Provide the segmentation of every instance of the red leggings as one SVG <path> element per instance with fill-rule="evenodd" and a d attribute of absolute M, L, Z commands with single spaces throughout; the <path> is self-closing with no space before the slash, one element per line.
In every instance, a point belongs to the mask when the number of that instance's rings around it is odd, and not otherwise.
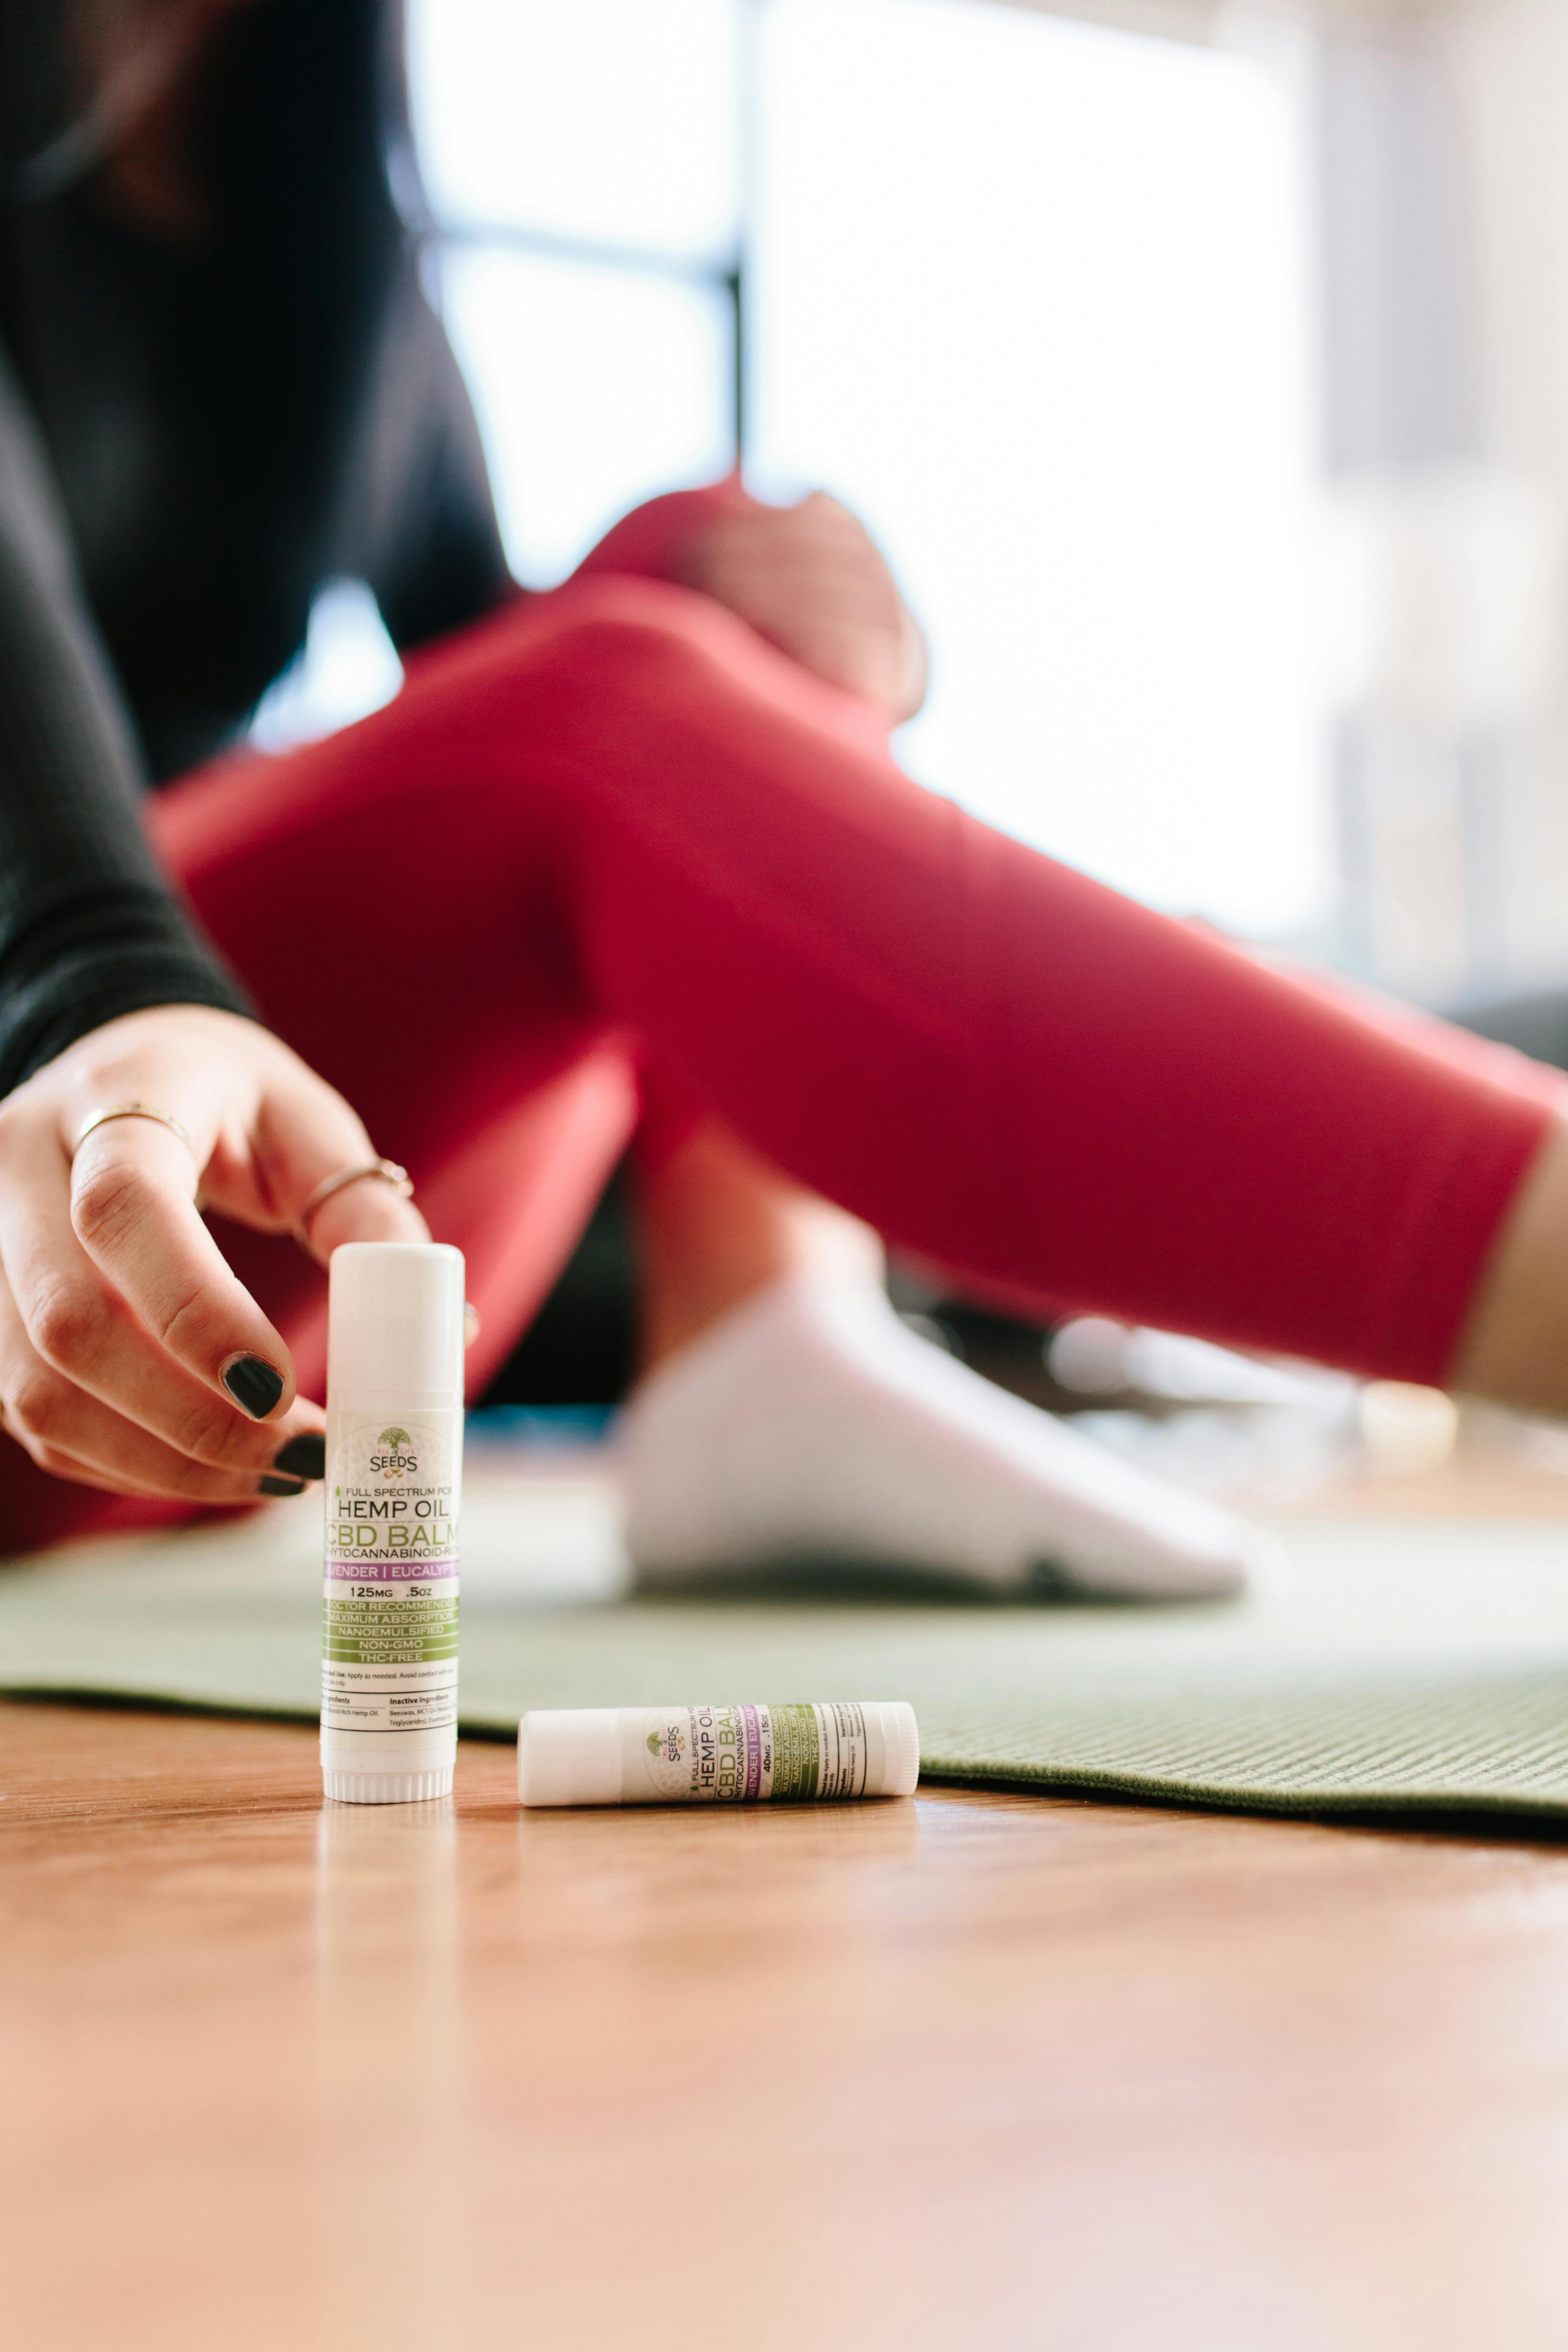
<path fill-rule="evenodd" d="M 909 782 L 889 759 L 868 709 L 810 677 L 713 603 L 662 581 L 600 574 L 510 609 L 418 657 L 394 705 L 315 747 L 206 770 L 160 798 L 152 821 L 163 855 L 268 1022 L 356 1105 L 380 1150 L 409 1165 L 434 1233 L 464 1247 L 484 1330 L 471 1369 L 481 1386 L 508 1353 L 553 1278 L 647 1101 L 715 1108 L 778 1165 L 991 1297 L 1028 1308 L 1059 1297 L 1156 1324 L 1415 1381 L 1441 1381 L 1486 1250 L 1550 1117 L 1526 1066 L 1491 1048 L 1449 1048 L 1266 969 L 1201 928 L 1160 917 L 1004 836 Z M 306 1392 L 321 1392 L 325 1284 L 290 1244 L 225 1229 L 225 1246 L 291 1342 Z M 48 1480 L 17 1454 L 5 1472 L 26 1538 L 159 1514 Z"/>

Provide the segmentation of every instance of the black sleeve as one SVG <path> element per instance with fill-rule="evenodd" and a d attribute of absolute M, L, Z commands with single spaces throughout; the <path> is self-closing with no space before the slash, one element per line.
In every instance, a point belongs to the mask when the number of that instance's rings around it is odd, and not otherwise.
<path fill-rule="evenodd" d="M 350 543 L 342 569 L 367 581 L 398 649 L 408 648 L 478 618 L 521 592 L 506 563 L 480 438 L 466 385 L 439 320 L 424 298 L 411 256 L 388 311 L 372 398 L 369 428 L 363 436 L 351 502 Z"/>
<path fill-rule="evenodd" d="M 42 446 L 14 373 L 0 352 L 0 1094 L 8 1091 L 87 1032 L 125 1013 L 164 1004 L 200 1004 L 245 1013 L 245 999 L 164 883 L 138 820 L 139 761 L 110 672 L 76 583 L 68 543 Z"/>

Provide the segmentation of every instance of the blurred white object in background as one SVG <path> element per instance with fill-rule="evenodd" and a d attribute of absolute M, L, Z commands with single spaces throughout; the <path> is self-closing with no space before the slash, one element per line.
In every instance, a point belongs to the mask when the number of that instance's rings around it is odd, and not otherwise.
<path fill-rule="evenodd" d="M 1281 1504 L 1303 1500 L 1338 1475 L 1368 1474 L 1379 1479 L 1415 1478 L 1442 1468 L 1461 1447 L 1475 1460 L 1528 1460 L 1540 1470 L 1568 1471 L 1568 1429 L 1488 1407 L 1459 1403 L 1441 1390 L 1388 1380 L 1367 1382 L 1303 1362 L 1259 1360 L 1178 1334 L 1126 1326 L 1107 1318 L 1083 1317 L 1063 1325 L 1047 1343 L 1046 1367 L 1059 1386 L 1080 1396 L 1137 1399 L 1136 1403 L 1070 1413 L 1074 1428 L 1144 1469 L 1201 1490 L 1227 1490 Z"/>
<path fill-rule="evenodd" d="M 1314 1494 L 1335 1475 L 1362 1465 L 1354 1383 L 1347 1382 L 1340 1394 L 1328 1390 L 1293 1403 L 1247 1408 L 1218 1405 L 1193 1406 L 1156 1418 L 1131 1410 L 1093 1411 L 1071 1415 L 1071 1427 L 1150 1474 L 1203 1493 L 1250 1497 L 1257 1504 L 1297 1502 Z"/>
<path fill-rule="evenodd" d="M 1326 493 L 1327 626 L 1331 689 L 1341 705 L 1360 705 L 1390 723 L 1440 738 L 1517 726 L 1526 720 L 1552 690 L 1560 627 L 1560 530 L 1546 486 L 1497 466 L 1456 462 L 1350 476 Z"/>
<path fill-rule="evenodd" d="M 1544 484 L 1498 466 L 1455 461 L 1353 473 L 1326 497 L 1328 642 L 1334 698 L 1346 719 L 1343 818 L 1347 881 L 1359 910 L 1361 967 L 1393 991 L 1437 1005 L 1515 985 L 1528 969 L 1520 905 L 1529 895 L 1540 755 L 1531 750 L 1557 695 L 1562 619 L 1560 528 L 1552 496 Z"/>
<path fill-rule="evenodd" d="M 1106 1318 L 1081 1316 L 1060 1327 L 1050 1338 L 1046 1350 L 1047 1370 L 1064 1389 L 1087 1395 L 1137 1391 L 1160 1399 L 1238 1404 L 1292 1403 L 1320 1388 L 1324 1375 L 1261 1361 L 1197 1339 L 1141 1327 L 1129 1327 Z"/>
<path fill-rule="evenodd" d="M 1084 1396 L 1137 1396 L 1140 1406 L 1074 1412 L 1072 1426 L 1146 1471 L 1200 1491 L 1242 1490 L 1263 1501 L 1296 1501 L 1357 1461 L 1362 1443 L 1358 1383 L 1351 1377 L 1308 1364 L 1260 1360 L 1183 1335 L 1121 1324 L 1110 1318 L 1084 1316 L 1063 1325 L 1047 1343 L 1046 1368 L 1060 1387 Z"/>
<path fill-rule="evenodd" d="M 1361 1433 L 1367 1466 L 1375 1473 L 1411 1476 L 1439 1467 L 1453 1453 L 1459 1429 L 1459 1408 L 1445 1391 L 1412 1383 L 1382 1381 L 1371 1382 L 1362 1391 L 1359 1402 Z"/>

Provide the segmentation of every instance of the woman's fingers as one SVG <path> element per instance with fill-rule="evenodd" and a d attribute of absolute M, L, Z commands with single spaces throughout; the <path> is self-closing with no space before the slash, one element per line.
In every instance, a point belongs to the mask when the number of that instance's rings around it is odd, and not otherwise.
<path fill-rule="evenodd" d="M 254 1468 L 211 1468 L 193 1460 L 128 1421 L 41 1359 L 32 1347 L 8 1289 L 0 1282 L 0 1402 L 5 1428 L 43 1470 L 73 1482 L 105 1489 L 220 1506 L 254 1502 L 259 1494 L 302 1490 L 302 1481 L 285 1477 L 268 1460 Z"/>
<path fill-rule="evenodd" d="M 84 1249 L 72 1224 L 63 1158 L 46 1133 L 32 1139 L 27 1153 L 11 1165 L 14 1181 L 0 1191 L 0 1258 L 12 1307 L 35 1359 L 186 1459 L 252 1484 L 273 1469 L 275 1457 L 291 1439 L 321 1430 L 321 1409 L 301 1401 L 261 1428 L 232 1402 L 221 1383 L 204 1380 L 173 1359 Z M 225 1283 L 240 1289 L 224 1265 Z M 274 1334 L 274 1349 L 289 1361 Z"/>
<path fill-rule="evenodd" d="M 0 1402 L 11 1431 L 46 1469 L 113 1489 L 217 1503 L 238 1503 L 323 1473 L 321 1408 L 296 1399 L 293 1366 L 281 1335 L 231 1270 L 199 1213 L 196 1196 L 260 1230 L 288 1233 L 327 1178 L 372 1166 L 375 1154 L 353 1108 L 278 1040 L 245 1019 L 194 1006 L 123 1016 L 70 1047 L 0 1107 Z M 426 1240 L 424 1218 L 387 1183 L 365 1173 L 331 1192 L 310 1221 L 310 1245 L 320 1260 L 345 1240 Z"/>
<path fill-rule="evenodd" d="M 196 1170 L 187 1146 L 168 1128 L 152 1119 L 126 1117 L 96 1129 L 77 1150 L 70 1170 L 69 1224 L 87 1258 L 169 1357 L 211 1388 L 224 1390 L 251 1420 L 271 1419 L 287 1411 L 294 1397 L 294 1367 L 281 1337 L 229 1267 L 195 1207 Z M 123 1337 L 106 1302 L 81 1295 L 79 1331 L 71 1314 L 65 1370 L 102 1395 L 106 1365 L 124 1361 Z M 57 1361 L 56 1349 L 43 1343 L 29 1317 L 29 1328 L 47 1360 Z"/>
<path fill-rule="evenodd" d="M 126 1118 L 95 1129 L 77 1150 L 72 1169 L 71 1224 L 84 1252 L 163 1349 L 199 1380 L 224 1389 L 252 1418 L 271 1420 L 286 1412 L 293 1397 L 293 1367 L 282 1339 L 228 1266 L 195 1206 L 195 1171 L 180 1137 L 157 1121 Z M 271 1227 L 292 1228 L 319 1183 L 346 1168 L 370 1166 L 375 1158 L 362 1125 L 343 1100 L 291 1058 L 263 1085 L 252 1133 L 238 1143 L 231 1137 L 213 1155 L 215 1204 Z M 310 1222 L 312 1250 L 321 1260 L 345 1239 L 427 1240 L 425 1221 L 391 1184 L 368 1175 L 331 1194 Z"/>
<path fill-rule="evenodd" d="M 405 1197 L 396 1181 L 377 1173 L 363 1172 L 331 1191 L 309 1217 L 308 1236 L 311 1255 L 324 1266 L 336 1247 L 350 1242 L 428 1242 L 430 1235 L 426 1221 L 410 1198 Z M 354 1149 L 345 1150 L 340 1144 L 322 1168 L 319 1160 L 326 1156 L 323 1139 L 315 1139 L 315 1160 L 306 1160 L 307 1169 L 313 1168 L 307 1189 L 299 1196 L 296 1219 L 321 1182 L 351 1169 L 366 1171 L 382 1164 L 362 1130 Z M 294 1159 L 300 1158 L 302 1143 L 296 1139 Z"/>
<path fill-rule="evenodd" d="M 325 1181 L 350 1170 L 368 1170 L 379 1164 L 377 1153 L 353 1108 L 291 1055 L 265 1088 L 250 1141 L 250 1160 L 239 1183 L 224 1187 L 221 1169 L 209 1169 L 205 1188 L 212 1203 L 246 1222 L 294 1231 L 311 1198 Z M 311 1254 L 324 1265 L 332 1249 L 348 1241 L 428 1241 L 428 1229 L 418 1211 L 384 1178 L 366 1173 L 331 1192 L 308 1219 Z M 268 1204 L 270 1214 L 259 1218 L 242 1196 L 247 1191 Z"/>
<path fill-rule="evenodd" d="M 412 1201 L 400 1196 L 393 1184 L 380 1178 L 365 1177 L 331 1195 L 310 1220 L 310 1235 L 312 1254 L 325 1265 L 332 1250 L 344 1243 L 367 1241 L 426 1242 L 431 1238 L 425 1220 Z"/>

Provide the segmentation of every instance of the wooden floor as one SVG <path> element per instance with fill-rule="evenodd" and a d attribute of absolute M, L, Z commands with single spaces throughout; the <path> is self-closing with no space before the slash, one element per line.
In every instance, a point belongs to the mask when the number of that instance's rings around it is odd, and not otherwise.
<path fill-rule="evenodd" d="M 1568 2343 L 1568 1851 L 972 1794 L 835 1809 L 519 1814 L 509 1748 L 466 1747 L 452 1805 L 321 1810 L 313 1738 L 288 1728 L 34 1706 L 0 1706 L 0 2120 L 8 2184 L 0 2205 L 0 2338 L 8 2351 L 394 2352 L 469 2344 L 628 2352 L 1022 2347 L 1194 2352 L 1546 2352 Z"/>

